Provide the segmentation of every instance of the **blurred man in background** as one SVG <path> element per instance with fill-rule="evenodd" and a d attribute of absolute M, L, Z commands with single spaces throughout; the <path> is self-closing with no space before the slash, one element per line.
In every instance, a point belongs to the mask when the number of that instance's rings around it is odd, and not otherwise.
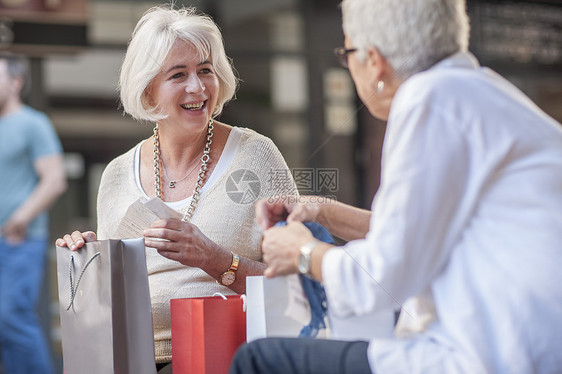
<path fill-rule="evenodd" d="M 48 239 L 48 219 L 46 211 L 66 189 L 66 185 L 61 144 L 53 127 L 46 115 L 24 104 L 21 99 L 28 75 L 28 63 L 24 58 L 0 51 L 0 266 L 0 342 L 1 362 L 7 374 L 29 373 L 40 374 L 53 372 L 49 349 L 37 317 L 35 310 L 44 275 Z"/>

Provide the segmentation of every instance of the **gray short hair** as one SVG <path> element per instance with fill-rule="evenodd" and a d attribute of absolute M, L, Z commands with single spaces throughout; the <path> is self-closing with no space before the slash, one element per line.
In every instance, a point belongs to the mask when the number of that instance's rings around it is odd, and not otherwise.
<path fill-rule="evenodd" d="M 342 4 L 343 22 L 344 33 L 352 39 L 355 48 L 359 49 L 357 56 L 360 60 L 365 58 L 365 50 L 372 46 L 376 47 L 392 66 L 399 77 L 406 78 L 416 73 L 427 69 L 442 59 L 454 53 L 468 50 L 469 32 L 469 22 L 466 10 L 465 0 L 343 0 Z"/>
<path fill-rule="evenodd" d="M 147 88 L 156 75 L 160 72 L 162 65 L 175 41 L 179 39 L 193 44 L 197 50 L 202 61 L 210 57 L 212 63 L 219 80 L 219 92 L 216 106 L 213 111 L 213 116 L 220 114 L 225 104 L 234 97 L 238 83 L 230 59 L 226 56 L 222 36 L 218 27 L 209 16 L 198 13 L 194 8 L 174 9 L 170 6 L 164 5 L 150 8 L 137 23 L 130 42 L 121 68 L 119 84 L 120 96 L 124 110 L 136 119 L 156 122 L 167 117 L 156 107 L 151 107 L 147 95 Z"/>

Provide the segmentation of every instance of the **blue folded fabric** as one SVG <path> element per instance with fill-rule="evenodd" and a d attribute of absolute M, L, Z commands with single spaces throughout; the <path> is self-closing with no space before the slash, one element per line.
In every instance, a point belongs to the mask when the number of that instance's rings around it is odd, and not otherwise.
<path fill-rule="evenodd" d="M 316 337 L 320 329 L 326 329 L 325 320 L 327 312 L 327 298 L 323 287 L 321 283 L 313 279 L 301 274 L 300 278 L 303 289 L 308 299 L 311 309 L 311 322 L 301 330 L 299 334 L 299 338 L 312 338 Z M 315 222 L 306 222 L 304 224 L 311 232 L 314 237 L 319 240 L 330 244 L 334 244 L 334 239 L 325 227 Z M 285 226 L 287 222 L 281 221 L 276 224 L 276 226 Z"/>

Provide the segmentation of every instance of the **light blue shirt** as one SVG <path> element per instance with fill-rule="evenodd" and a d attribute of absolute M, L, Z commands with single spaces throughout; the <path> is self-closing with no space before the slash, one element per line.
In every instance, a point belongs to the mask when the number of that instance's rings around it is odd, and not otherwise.
<path fill-rule="evenodd" d="M 43 157 L 55 154 L 60 154 L 62 150 L 61 144 L 53 127 L 46 115 L 25 105 L 21 110 L 0 118 L 0 227 L 4 224 L 12 214 L 30 195 L 35 188 L 39 180 L 34 167 L 34 162 Z M 46 212 L 43 212 L 32 221 L 28 227 L 28 238 L 47 238 L 48 232 L 48 218 Z"/>
<path fill-rule="evenodd" d="M 491 70 L 481 67 L 470 53 L 460 53 L 444 60 L 427 71 L 414 75 L 402 84 L 393 100 L 383 149 L 381 185 L 373 202 L 370 230 L 366 238 L 348 243 L 343 250 L 332 249 L 323 257 L 322 270 L 329 308 L 340 318 L 396 308 L 412 297 L 431 291 L 437 318 L 423 331 L 408 338 L 374 339 L 370 341 L 368 356 L 373 373 L 444 374 L 467 373 L 530 374 L 561 373 L 562 357 L 559 350 L 562 345 L 562 126 L 543 112 L 514 86 Z M 402 314 L 416 316 L 415 312 L 404 308 Z"/>

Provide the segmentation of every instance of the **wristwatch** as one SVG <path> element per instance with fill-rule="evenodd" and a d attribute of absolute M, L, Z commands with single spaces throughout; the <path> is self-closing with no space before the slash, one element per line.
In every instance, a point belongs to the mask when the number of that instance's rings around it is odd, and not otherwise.
<path fill-rule="evenodd" d="M 238 255 L 231 252 L 232 254 L 232 262 L 228 270 L 220 275 L 218 280 L 217 283 L 221 285 L 228 286 L 232 285 L 235 282 L 236 278 L 236 273 L 238 269 L 239 263 L 239 257 Z"/>
<path fill-rule="evenodd" d="M 301 254 L 300 255 L 298 269 L 301 274 L 307 275 L 311 275 L 310 270 L 310 256 L 315 247 L 321 243 L 319 240 L 313 240 L 303 245 L 300 249 Z"/>

